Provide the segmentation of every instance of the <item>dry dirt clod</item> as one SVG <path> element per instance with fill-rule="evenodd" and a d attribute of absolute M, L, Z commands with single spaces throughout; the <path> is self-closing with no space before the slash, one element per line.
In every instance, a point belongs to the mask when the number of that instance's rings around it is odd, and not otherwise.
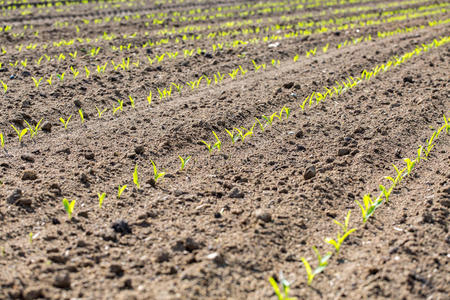
<path fill-rule="evenodd" d="M 53 286 L 63 289 L 70 289 L 71 287 L 71 281 L 70 276 L 68 272 L 64 272 L 56 275 L 53 282 Z"/>
<path fill-rule="evenodd" d="M 17 202 L 22 196 L 22 190 L 18 189 L 15 189 L 7 198 L 7 203 L 9 204 L 13 204 Z"/>
<path fill-rule="evenodd" d="M 350 154 L 350 149 L 346 148 L 342 148 L 338 150 L 338 156 L 344 156 Z"/>
<path fill-rule="evenodd" d="M 230 198 L 244 198 L 244 193 L 239 190 L 238 188 L 234 188 L 229 195 Z"/>
<path fill-rule="evenodd" d="M 304 173 L 304 179 L 307 180 L 311 179 L 311 178 L 315 177 L 316 173 L 316 169 L 315 166 L 310 166 L 308 167 L 307 167 Z"/>
<path fill-rule="evenodd" d="M 127 221 L 123 220 L 118 220 L 114 222 L 111 227 L 116 233 L 119 233 L 123 235 L 126 234 L 131 234 L 132 232 L 132 231 Z"/>
<path fill-rule="evenodd" d="M 25 161 L 32 163 L 36 162 L 35 161 L 34 157 L 30 154 L 22 154 L 20 158 Z"/>
<path fill-rule="evenodd" d="M 32 181 L 37 179 L 38 177 L 36 172 L 32 170 L 28 170 L 24 171 L 24 172 L 22 176 L 22 180 L 28 180 Z"/>
<path fill-rule="evenodd" d="M 257 219 L 262 220 L 262 221 L 267 223 L 272 221 L 272 215 L 266 210 L 260 209 L 258 209 L 254 211 L 254 215 L 256 218 Z"/>

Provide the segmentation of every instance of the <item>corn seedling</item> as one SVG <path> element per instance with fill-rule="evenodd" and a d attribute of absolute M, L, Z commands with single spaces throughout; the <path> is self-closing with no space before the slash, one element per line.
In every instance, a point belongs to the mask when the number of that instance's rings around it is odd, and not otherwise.
<path fill-rule="evenodd" d="M 32 244 L 33 240 L 33 234 L 31 231 L 28 236 L 29 240 L 29 243 Z"/>
<path fill-rule="evenodd" d="M 278 298 L 278 300 L 295 300 L 297 299 L 293 297 L 289 297 L 290 285 L 290 283 L 282 277 L 282 274 L 280 274 L 281 284 L 281 290 L 278 284 L 273 277 L 269 277 L 269 282 Z"/>
<path fill-rule="evenodd" d="M 96 106 L 95 105 L 98 114 L 98 118 L 101 118 L 103 113 L 108 109 L 106 107 L 104 110 L 100 111 L 100 109 Z"/>
<path fill-rule="evenodd" d="M 123 111 L 123 100 L 118 100 L 118 102 L 119 106 L 117 107 L 116 108 L 113 104 L 113 116 L 118 110 Z"/>
<path fill-rule="evenodd" d="M 1 79 L 0 82 L 1 83 L 3 87 L 4 93 L 6 93 L 8 88 L 6 83 L 4 83 Z"/>
<path fill-rule="evenodd" d="M 382 193 L 385 197 L 386 202 L 389 202 L 389 197 L 392 191 L 395 186 L 394 184 L 390 187 L 392 188 L 386 189 L 386 187 L 385 186 L 380 184 L 379 187 Z"/>
<path fill-rule="evenodd" d="M 60 74 L 57 74 L 57 77 L 61 80 L 59 81 L 63 81 L 64 80 L 65 72 L 64 72 Z"/>
<path fill-rule="evenodd" d="M 218 149 L 219 152 L 221 149 L 221 142 L 220 140 L 214 131 L 212 131 L 215 138 L 216 138 L 216 142 L 213 147 Z"/>
<path fill-rule="evenodd" d="M 103 194 L 98 193 L 97 195 L 98 195 L 99 204 L 99 208 L 102 208 L 102 205 L 104 200 L 106 196 L 106 193 L 101 193 Z"/>
<path fill-rule="evenodd" d="M 37 133 L 40 129 L 40 125 L 43 119 L 41 119 L 35 126 L 31 126 L 26 120 L 23 121 L 27 124 L 30 134 L 30 138 L 32 139 Z"/>
<path fill-rule="evenodd" d="M 147 100 L 149 105 L 151 105 L 152 99 L 152 93 L 150 90 L 149 95 L 148 97 L 147 95 Z"/>
<path fill-rule="evenodd" d="M 76 202 L 77 201 L 73 200 L 69 203 L 69 202 L 65 197 L 62 202 L 65 210 L 67 212 L 69 220 L 71 219 L 73 212 L 74 207 Z"/>
<path fill-rule="evenodd" d="M 32 79 L 36 88 L 38 88 L 40 83 L 41 83 L 42 79 L 43 79 L 42 77 L 38 79 L 37 79 L 33 77 L 32 78 Z"/>
<path fill-rule="evenodd" d="M 27 59 L 23 60 L 20 61 L 20 62 L 23 67 L 26 68 L 27 66 Z"/>
<path fill-rule="evenodd" d="M 299 59 L 299 55 L 297 54 L 296 54 L 293 59 L 294 63 L 295 62 Z"/>
<path fill-rule="evenodd" d="M 119 185 L 118 188 L 117 198 L 120 199 L 120 198 L 122 194 L 125 190 L 127 187 L 127 185 L 122 185 L 124 186 Z"/>
<path fill-rule="evenodd" d="M 409 158 L 405 158 L 404 161 L 406 162 L 407 166 L 407 175 L 409 175 L 414 167 L 416 162 L 415 160 L 411 161 Z"/>
<path fill-rule="evenodd" d="M 46 80 L 51 87 L 52 84 L 52 76 L 54 75 L 50 75 L 49 79 Z"/>
<path fill-rule="evenodd" d="M 138 167 L 136 163 L 133 174 L 133 181 L 137 188 L 138 189 L 140 189 L 140 185 L 138 177 L 138 171 L 137 169 Z"/>
<path fill-rule="evenodd" d="M 370 194 L 366 194 L 363 198 L 363 204 L 361 204 L 358 200 L 354 200 L 358 205 L 360 208 L 363 221 L 364 224 L 368 219 L 375 211 L 376 208 L 382 204 L 382 200 L 378 198 L 374 201 L 371 199 Z"/>
<path fill-rule="evenodd" d="M 77 55 L 77 51 L 76 51 L 73 53 L 69 52 L 69 55 L 74 59 L 76 59 Z"/>
<path fill-rule="evenodd" d="M 165 174 L 165 172 L 160 172 L 158 171 L 156 166 L 154 162 L 153 161 L 152 159 L 151 162 L 153 166 L 154 175 L 154 179 L 155 183 L 157 182 L 159 178 L 162 178 Z"/>
<path fill-rule="evenodd" d="M 262 132 L 263 131 L 265 130 L 265 126 L 262 124 L 258 118 L 255 118 L 256 122 L 259 126 Z"/>
<path fill-rule="evenodd" d="M 76 69 L 74 69 L 71 65 L 70 70 L 72 71 L 73 77 L 74 79 L 78 76 L 80 72 Z"/>
<path fill-rule="evenodd" d="M 336 220 L 333 220 L 335 224 L 336 224 L 341 227 L 342 231 L 342 236 L 340 232 L 337 233 L 337 237 L 336 240 L 329 238 L 325 238 L 325 242 L 334 246 L 337 254 L 339 253 L 340 248 L 342 244 L 349 235 L 355 231 L 356 231 L 356 228 L 348 229 L 349 222 L 351 213 L 351 210 L 349 210 L 347 216 L 346 216 L 344 224 L 341 223 Z"/>
<path fill-rule="evenodd" d="M 239 68 L 243 76 L 244 75 L 248 72 L 248 70 L 244 70 L 240 64 L 239 67 Z"/>
<path fill-rule="evenodd" d="M 18 129 L 11 124 L 11 127 L 14 129 L 18 136 L 19 142 L 20 143 L 22 143 L 22 139 L 24 135 L 28 132 L 28 128 L 25 128 L 21 130 Z"/>
<path fill-rule="evenodd" d="M 280 118 L 282 115 L 284 111 L 286 115 L 286 119 L 288 119 L 289 118 L 291 109 L 285 106 L 283 106 L 283 108 L 281 110 L 279 116 L 280 114 Z"/>
<path fill-rule="evenodd" d="M 188 157 L 184 159 L 180 156 L 178 156 L 181 162 L 181 164 L 180 171 L 184 170 L 185 167 L 188 162 L 191 158 L 191 156 L 188 156 Z"/>
<path fill-rule="evenodd" d="M 180 84 L 178 85 L 172 82 L 171 84 L 175 87 L 177 92 L 181 94 L 181 90 L 183 86 Z"/>
<path fill-rule="evenodd" d="M 230 131 L 227 129 L 225 129 L 225 130 L 230 137 L 233 145 L 240 137 L 240 135 L 238 134 L 234 134 L 234 130 L 236 129 L 234 129 L 231 131 Z"/>
<path fill-rule="evenodd" d="M 85 120 L 84 115 L 82 109 L 79 109 L 78 111 L 81 119 L 81 123 L 83 124 Z"/>
<path fill-rule="evenodd" d="M 135 102 L 132 96 L 130 95 L 129 97 L 132 108 L 135 108 Z"/>
<path fill-rule="evenodd" d="M 4 137 L 2 133 L 0 133 L 0 144 L 3 149 L 5 146 L 5 142 Z"/>
<path fill-rule="evenodd" d="M 66 128 L 67 130 L 67 127 L 72 116 L 73 115 L 70 115 L 67 120 L 65 120 L 62 118 L 59 119 L 63 125 L 65 130 Z"/>
<path fill-rule="evenodd" d="M 85 66 L 86 79 L 87 78 L 89 78 L 90 74 L 90 70 Z"/>
<path fill-rule="evenodd" d="M 310 286 L 315 276 L 320 273 L 324 271 L 324 270 L 328 264 L 328 260 L 331 258 L 332 254 L 333 253 L 329 252 L 328 251 L 326 255 L 322 257 L 319 252 L 317 248 L 313 245 L 313 249 L 316 254 L 318 262 L 318 266 L 313 271 L 312 269 L 306 258 L 302 257 L 301 259 L 307 273 L 307 282 Z"/>

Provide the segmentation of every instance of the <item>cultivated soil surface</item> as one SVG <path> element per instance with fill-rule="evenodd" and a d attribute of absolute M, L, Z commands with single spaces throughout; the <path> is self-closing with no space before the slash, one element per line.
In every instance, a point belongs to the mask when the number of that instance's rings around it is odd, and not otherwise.
<path fill-rule="evenodd" d="M 366 194 L 378 195 L 378 184 L 389 184 L 383 176 L 395 176 L 392 164 L 404 167 L 403 157 L 415 158 L 418 149 L 443 122 L 443 113 L 450 117 L 450 44 L 428 50 L 338 96 L 301 110 L 299 106 L 307 96 L 383 63 L 441 37 L 450 36 L 448 22 L 431 26 L 429 22 L 449 19 L 447 1 L 358 1 L 306 7 L 315 1 L 289 1 L 270 10 L 251 1 L 188 1 L 157 4 L 152 1 L 109 1 L 105 4 L 66 2 L 62 6 L 21 8 L 1 11 L 0 26 L 11 25 L 12 30 L 0 32 L 0 64 L 0 78 L 8 87 L 6 94 L 0 85 L 0 131 L 5 137 L 5 147 L 0 150 L 0 299 L 277 299 L 268 279 L 271 275 L 280 282 L 280 271 L 291 284 L 290 296 L 300 299 L 447 299 L 450 292 L 449 277 L 450 136 L 442 133 L 428 159 L 421 162 L 364 225 L 356 202 Z M 357 228 L 344 243 L 339 254 L 332 257 L 327 268 L 308 286 L 302 256 L 315 266 L 314 245 L 323 253 L 334 250 L 324 239 L 335 236 L 339 228 L 332 219 L 342 221 L 351 208 L 351 226 Z M 289 118 L 276 119 L 262 132 L 257 124 L 253 135 L 233 145 L 224 129 L 251 128 L 257 118 L 280 111 L 284 106 L 292 109 Z M 211 80 L 218 71 L 226 77 L 218 84 L 207 85 L 205 78 L 195 90 L 185 85 L 180 94 L 173 88 L 172 95 L 160 101 L 157 89 L 169 88 L 171 82 L 184 84 L 207 75 Z M 168 18 L 159 25 L 143 15 L 179 12 L 188 17 L 216 14 L 219 7 L 225 7 L 222 18 L 181 20 Z M 20 144 L 11 124 L 20 130 L 43 119 L 40 130 L 31 140 L 28 132 Z M 311 30 L 313 34 L 263 41 L 265 36 L 286 34 L 300 30 Z M 222 139 L 222 148 L 209 153 L 201 139 L 214 144 L 213 130 Z M 300 28 L 298 22 L 317 22 L 340 18 L 343 23 Z M 179 56 L 150 64 L 146 58 L 177 51 Z M 76 200 L 73 216 L 69 221 L 62 199 Z M 52 43 L 79 37 L 85 42 L 56 48 Z M 130 69 L 113 69 L 111 60 L 118 64 L 130 57 Z M 154 183 L 152 160 L 165 175 Z M 321 26 L 331 27 L 354 23 L 349 28 L 315 32 Z M 240 66 L 249 71 L 233 79 L 227 74 Z M 232 47 L 234 40 L 248 41 L 257 37 L 260 42 Z M 143 47 L 144 42 L 168 39 L 170 43 Z M 94 22 L 104 17 L 122 17 L 121 22 Z M 351 17 L 372 14 L 369 25 Z M 207 37 L 211 32 L 236 30 L 233 34 Z M 140 188 L 133 184 L 133 170 L 137 164 Z M 179 157 L 193 156 L 181 171 Z M 107 71 L 99 75 L 95 66 L 107 62 Z M 101 209 L 98 204 L 98 193 L 107 193 Z M 38 65 L 34 62 L 45 54 L 52 58 Z M 186 28 L 185 33 L 164 33 L 160 31 Z M 58 119 L 71 116 L 66 130 Z M 124 101 L 122 111 L 112 112 L 120 99 Z M 195 49 L 193 56 L 184 57 L 182 49 Z M 111 48 L 131 43 L 133 47 L 119 51 Z M 252 61 L 268 66 L 255 72 Z M 127 184 L 126 190 L 117 198 L 118 186 Z M 44 78 L 37 89 L 31 77 Z M 103 48 L 94 58 L 90 52 L 93 47 Z M 211 48 L 216 43 L 229 43 L 220 50 Z M 100 38 L 106 33 L 118 36 L 111 40 Z M 71 66 L 80 71 L 78 78 L 73 78 Z M 183 35 L 194 36 L 201 34 L 200 38 L 182 40 Z M 382 38 L 376 32 L 397 32 Z M 82 124 L 77 110 L 82 109 L 85 119 Z M 317 55 L 304 55 L 317 46 Z M 35 43 L 36 49 L 17 49 Z M 256 27 L 267 28 L 268 32 L 254 32 Z M 96 108 L 107 111 L 99 119 Z M 152 104 L 145 99 L 152 90 Z M 64 81 L 56 76 L 66 71 Z M 53 74 L 53 85 L 45 82 Z M 92 72 L 87 79 L 84 66 Z M 136 101 L 132 108 L 129 95 Z M 67 57 L 58 61 L 61 52 Z M 68 55 L 77 51 L 76 59 Z M 27 59 L 27 67 L 19 62 Z"/>

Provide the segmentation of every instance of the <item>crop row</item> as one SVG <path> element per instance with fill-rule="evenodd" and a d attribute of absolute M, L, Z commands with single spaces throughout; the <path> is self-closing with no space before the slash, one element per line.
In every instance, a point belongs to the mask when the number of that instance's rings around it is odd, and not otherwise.
<path fill-rule="evenodd" d="M 210 77 L 204 75 L 193 81 L 189 81 L 184 84 L 172 82 L 169 87 L 150 90 L 146 99 L 149 105 L 151 105 L 155 94 L 160 102 L 169 98 L 175 93 L 180 94 L 187 89 L 192 91 L 199 88 L 202 83 L 208 86 L 214 83 L 215 85 L 219 84 L 224 80 L 226 75 L 232 80 L 236 79 L 238 75 L 243 76 L 248 74 L 250 66 L 239 65 L 239 67 L 223 74 L 218 72 Z M 371 76 L 369 72 L 365 71 L 361 77 L 363 79 L 349 79 L 338 85 L 329 89 L 325 92 L 315 92 L 304 101 L 301 105 L 303 110 L 308 100 L 310 105 L 314 102 L 318 103 L 328 97 L 332 97 L 335 92 L 337 96 L 343 91 L 358 84 L 364 79 L 369 80 Z M 39 131 L 43 123 L 42 119 L 38 122 L 26 122 L 28 128 L 17 128 L 11 125 L 17 135 L 20 145 L 23 138 L 28 132 L 32 140 Z M 47 79 L 32 77 L 35 87 L 38 89 L 44 79 L 51 86 L 55 84 L 54 80 L 65 81 L 65 71 L 61 74 L 57 74 L 55 77 L 51 76 Z M 249 129 L 245 129 L 243 134 L 241 129 L 237 128 L 226 132 L 231 136 L 232 140 L 236 138 L 235 134 L 240 135 L 243 141 L 249 135 L 253 133 L 256 123 Z M 279 60 L 272 59 L 271 64 L 259 64 L 252 60 L 253 72 L 264 71 L 269 66 L 276 67 L 281 64 Z M 274 114 L 261 117 L 271 125 L 275 117 L 280 120 L 284 110 L 289 115 L 289 111 L 286 108 L 278 114 Z M 113 107 L 111 111 L 113 116 L 119 112 L 123 111 L 124 101 L 119 99 Z M 361 37 L 351 42 L 338 44 L 335 48 L 340 49 L 348 45 L 359 42 L 369 41 L 370 37 Z M 67 117 L 61 116 L 59 120 L 64 129 L 67 129 L 73 114 Z M 98 108 L 96 105 L 96 114 L 100 120 L 109 108 Z M 305 57 L 314 56 L 317 52 L 317 47 L 306 51 Z M 134 108 L 137 100 L 135 96 L 129 95 L 128 98 L 131 107 Z M 78 113 L 82 125 L 85 122 L 84 111 L 79 108 Z M 130 60 L 123 59 L 122 66 L 124 70 L 130 68 Z M 77 69 L 71 68 L 72 75 L 74 79 L 81 75 Z M 97 73 L 105 73 L 106 64 L 103 66 L 97 66 Z M 5 94 L 8 90 L 8 85 L 0 80 Z M 87 78 L 90 76 L 90 70 L 86 67 L 84 71 Z M 325 54 L 329 48 L 329 43 L 321 49 Z M 300 59 L 298 54 L 293 57 L 294 63 Z M 264 126 L 258 121 L 259 127 L 264 131 Z M 387 70 L 392 64 L 387 64 L 383 69 Z M 1 145 L 5 146 L 5 137 Z"/>

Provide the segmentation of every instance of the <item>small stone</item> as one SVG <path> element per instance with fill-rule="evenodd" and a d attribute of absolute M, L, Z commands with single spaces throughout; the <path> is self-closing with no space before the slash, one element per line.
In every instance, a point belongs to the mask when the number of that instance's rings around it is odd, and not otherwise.
<path fill-rule="evenodd" d="M 283 86 L 283 88 L 287 89 L 291 89 L 294 85 L 294 82 L 287 82 L 289 83 L 285 83 Z"/>
<path fill-rule="evenodd" d="M 234 188 L 229 195 L 230 198 L 244 198 L 244 193 L 239 190 L 238 188 Z"/>
<path fill-rule="evenodd" d="M 170 253 L 168 251 L 164 250 L 159 250 L 161 251 L 158 251 L 155 258 L 155 262 L 159 263 L 166 262 L 170 260 Z"/>
<path fill-rule="evenodd" d="M 68 260 L 68 258 L 62 255 L 52 255 L 48 257 L 49 260 L 55 263 L 60 264 L 65 264 Z"/>
<path fill-rule="evenodd" d="M 71 282 L 69 273 L 65 272 L 66 273 L 57 274 L 54 279 L 53 286 L 63 289 L 70 289 L 71 286 Z"/>
<path fill-rule="evenodd" d="M 305 135 L 304 134 L 302 130 L 299 130 L 295 135 L 295 137 L 300 139 L 301 138 Z"/>
<path fill-rule="evenodd" d="M 46 132 L 51 133 L 52 125 L 50 122 L 45 122 L 42 126 L 42 128 L 41 126 L 42 131 Z"/>
<path fill-rule="evenodd" d="M 35 162 L 35 160 L 33 156 L 29 154 L 22 154 L 21 157 L 21 159 L 28 162 L 33 163 Z"/>
<path fill-rule="evenodd" d="M 254 211 L 254 215 L 257 219 L 262 220 L 262 221 L 267 223 L 272 221 L 272 217 L 270 213 L 267 211 L 262 209 L 258 209 Z"/>
<path fill-rule="evenodd" d="M 132 231 L 127 222 L 128 221 L 122 220 L 118 220 L 114 222 L 111 227 L 116 233 L 119 233 L 123 235 L 126 234 L 131 234 L 132 232 Z"/>
<path fill-rule="evenodd" d="M 206 58 L 212 59 L 213 57 L 214 56 L 210 53 L 205 53 L 204 57 L 205 55 L 205 59 Z"/>
<path fill-rule="evenodd" d="M 412 77 L 413 76 L 407 76 L 403 78 L 403 82 L 406 83 L 414 83 L 414 81 Z"/>
<path fill-rule="evenodd" d="M 213 253 L 208 254 L 206 258 L 213 261 L 216 265 L 221 266 L 225 266 L 226 263 L 223 255 L 217 252 L 213 252 Z"/>
<path fill-rule="evenodd" d="M 19 199 L 16 203 L 16 205 L 24 206 L 29 207 L 32 205 L 32 200 L 28 198 L 23 198 Z"/>
<path fill-rule="evenodd" d="M 338 150 L 338 156 L 344 156 L 350 154 L 350 149 L 346 148 L 342 148 Z"/>
<path fill-rule="evenodd" d="M 77 214 L 80 218 L 81 217 L 88 219 L 89 217 L 89 211 L 85 210 L 86 211 L 81 211 Z"/>
<path fill-rule="evenodd" d="M 315 177 L 316 173 L 316 168 L 314 166 L 311 166 L 307 167 L 304 173 L 304 179 L 307 180 L 312 178 Z"/>
<path fill-rule="evenodd" d="M 27 287 L 24 292 L 23 295 L 24 299 L 27 300 L 31 300 L 41 298 L 45 298 L 44 291 L 43 287 L 39 286 L 32 285 L 28 287 Z"/>
<path fill-rule="evenodd" d="M 124 272 L 124 271 L 121 265 L 117 264 L 114 264 L 110 265 L 110 272 L 116 276 L 119 277 L 123 276 Z"/>
<path fill-rule="evenodd" d="M 301 152 L 306 151 L 306 148 L 305 147 L 301 145 L 297 145 L 296 148 L 297 151 Z"/>
<path fill-rule="evenodd" d="M 87 160 L 93 160 L 95 158 L 95 154 L 93 152 L 89 152 L 84 155 Z"/>
<path fill-rule="evenodd" d="M 86 247 L 89 245 L 83 240 L 78 240 L 77 243 L 77 247 L 82 248 Z"/>
<path fill-rule="evenodd" d="M 82 104 L 80 100 L 74 100 L 73 104 L 74 102 L 74 104 L 77 108 L 81 108 Z"/>
<path fill-rule="evenodd" d="M 84 173 L 83 172 L 80 176 L 80 182 L 84 184 L 90 183 L 89 182 L 88 176 Z"/>
<path fill-rule="evenodd" d="M 200 243 L 197 242 L 193 239 L 189 237 L 185 239 L 185 250 L 189 251 L 187 252 L 191 252 L 193 251 L 201 248 L 201 247 Z"/>
<path fill-rule="evenodd" d="M 31 170 L 27 170 L 23 172 L 22 180 L 36 180 L 37 178 L 37 173 L 35 171 Z"/>
<path fill-rule="evenodd" d="M 145 150 L 144 146 L 140 145 L 141 146 L 136 146 L 134 150 L 136 154 L 140 155 L 144 154 Z"/>
<path fill-rule="evenodd" d="M 7 203 L 12 204 L 16 203 L 22 196 L 22 191 L 19 189 L 15 189 L 7 198 Z"/>

